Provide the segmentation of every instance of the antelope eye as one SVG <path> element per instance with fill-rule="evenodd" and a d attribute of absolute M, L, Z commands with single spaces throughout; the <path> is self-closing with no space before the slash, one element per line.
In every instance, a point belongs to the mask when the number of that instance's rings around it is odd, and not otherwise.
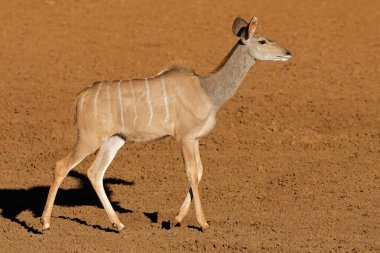
<path fill-rule="evenodd" d="M 261 44 L 265 44 L 268 43 L 264 40 L 259 40 L 258 42 Z"/>

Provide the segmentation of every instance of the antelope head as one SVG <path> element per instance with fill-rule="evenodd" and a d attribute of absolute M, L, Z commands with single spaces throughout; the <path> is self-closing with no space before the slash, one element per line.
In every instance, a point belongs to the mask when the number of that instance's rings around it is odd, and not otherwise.
<path fill-rule="evenodd" d="M 244 45 L 247 49 L 248 54 L 256 60 L 279 61 L 285 61 L 289 60 L 292 56 L 290 51 L 282 47 L 275 42 L 267 39 L 263 37 L 256 34 L 255 33 L 258 24 L 258 20 L 255 16 L 248 24 L 243 18 L 237 17 L 234 22 L 232 28 L 233 33 L 240 38 L 240 43 Z"/>

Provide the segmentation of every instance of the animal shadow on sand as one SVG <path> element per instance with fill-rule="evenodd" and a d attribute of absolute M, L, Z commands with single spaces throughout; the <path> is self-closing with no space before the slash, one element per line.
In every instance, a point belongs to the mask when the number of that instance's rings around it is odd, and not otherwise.
<path fill-rule="evenodd" d="M 31 211 L 34 217 L 37 218 L 41 216 L 49 190 L 49 186 L 37 186 L 27 189 L 0 189 L 0 215 L 7 219 L 17 223 L 23 227 L 29 232 L 35 234 L 42 234 L 39 230 L 29 225 L 24 221 L 16 217 L 23 211 Z M 68 176 L 78 179 L 80 182 L 80 187 L 73 189 L 60 189 L 55 200 L 55 205 L 68 207 L 79 206 L 94 206 L 99 208 L 103 208 L 100 201 L 92 187 L 90 182 L 85 175 L 74 171 L 71 171 Z M 115 184 L 120 185 L 133 186 L 134 182 L 113 178 L 104 178 L 104 188 L 110 200 L 112 196 L 112 192 L 110 189 L 110 185 Z M 103 228 L 98 225 L 91 225 L 81 219 L 62 216 L 58 216 L 58 218 L 70 220 L 88 226 L 108 232 L 114 232 L 114 230 L 107 228 Z M 121 207 L 119 202 L 113 201 L 111 200 L 111 203 L 114 208 L 114 210 L 120 213 L 129 213 L 133 211 Z"/>

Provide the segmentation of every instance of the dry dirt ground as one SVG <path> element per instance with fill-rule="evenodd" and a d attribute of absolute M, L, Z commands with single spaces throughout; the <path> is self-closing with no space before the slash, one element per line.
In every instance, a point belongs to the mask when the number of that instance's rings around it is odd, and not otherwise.
<path fill-rule="evenodd" d="M 188 1 L 118 0 L 102 1 L 76 0 L 58 1 L 54 0 L 12 1 L 0 0 L 0 85 L 1 89 L 0 112 L 0 252 L 7 252 L 238 252 L 380 252 L 380 59 L 379 2 L 375 0 L 306 1 Z M 201 140 L 201 153 L 205 169 L 201 190 L 204 212 L 212 227 L 205 233 L 200 232 L 193 209 L 180 227 L 165 229 L 166 221 L 175 216 L 185 196 L 188 186 L 179 148 L 171 138 L 149 143 L 129 143 L 119 153 L 105 176 L 107 191 L 127 230 L 115 234 L 85 174 L 94 155 L 77 167 L 63 183 L 53 211 L 52 230 L 42 234 L 39 221 L 56 161 L 67 153 L 73 144 L 75 135 L 72 117 L 74 96 L 82 89 L 96 80 L 122 79 L 151 76 L 166 67 L 177 64 L 192 67 L 200 74 L 205 74 L 215 68 L 236 41 L 231 32 L 231 23 L 238 14 L 247 19 L 256 14 L 260 21 L 258 31 L 290 49 L 295 56 L 288 62 L 257 62 L 234 97 L 219 112 L 217 125 L 213 132 Z"/>

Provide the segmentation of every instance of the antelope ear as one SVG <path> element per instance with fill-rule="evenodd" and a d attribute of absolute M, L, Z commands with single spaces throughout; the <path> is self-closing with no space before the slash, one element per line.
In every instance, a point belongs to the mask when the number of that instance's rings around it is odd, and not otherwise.
<path fill-rule="evenodd" d="M 258 24 L 258 19 L 255 17 L 253 17 L 248 26 L 248 28 L 247 39 L 252 38 L 254 34 Z"/>
<path fill-rule="evenodd" d="M 244 30 L 245 30 L 248 24 L 246 21 L 239 17 L 237 17 L 234 21 L 232 27 L 232 31 L 234 35 L 240 37 L 243 31 Z"/>

